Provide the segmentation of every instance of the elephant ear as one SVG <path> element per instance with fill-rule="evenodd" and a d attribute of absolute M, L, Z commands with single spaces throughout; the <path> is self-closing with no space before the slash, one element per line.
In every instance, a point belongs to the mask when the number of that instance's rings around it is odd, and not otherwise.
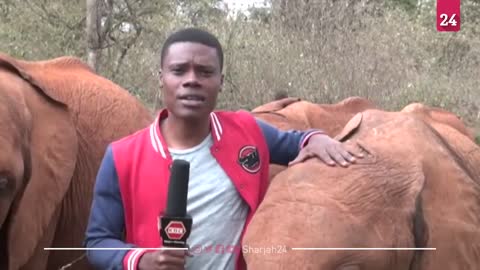
<path fill-rule="evenodd" d="M 0 55 L 0 68 L 6 68 L 25 80 L 25 86 L 23 86 L 27 115 L 30 121 L 30 141 L 26 143 L 25 159 L 29 160 L 31 170 L 25 181 L 25 186 L 23 190 L 15 200 L 12 207 L 8 230 L 8 243 L 9 269 L 18 269 L 30 260 L 36 249 L 43 249 L 49 242 L 42 243 L 55 235 L 46 232 L 53 229 L 47 229 L 50 224 L 56 225 L 54 218 L 58 217 L 65 195 L 68 191 L 75 168 L 78 148 L 78 144 L 75 127 L 72 120 L 67 106 L 52 90 L 52 84 L 43 76 L 41 68 L 37 68 L 31 64 Z"/>
<path fill-rule="evenodd" d="M 68 84 L 70 83 L 66 77 L 70 77 L 76 81 L 84 79 L 84 76 L 90 76 L 95 73 L 92 69 L 78 58 L 66 56 L 44 61 L 26 61 L 13 58 L 5 54 L 0 54 L 0 62 L 4 66 L 13 70 L 22 78 L 33 86 L 37 88 L 38 92 L 46 98 L 59 103 L 58 105 L 66 107 L 65 103 L 68 101 L 72 93 L 68 91 L 69 87 Z"/>
<path fill-rule="evenodd" d="M 363 117 L 363 113 L 358 113 L 353 117 L 352 117 L 339 134 L 335 136 L 335 139 L 339 141 L 343 142 L 347 140 L 360 128 Z"/>
<path fill-rule="evenodd" d="M 437 248 L 435 251 L 429 251 L 417 252 L 414 260 L 411 269 L 433 270 L 440 269 L 477 269 L 480 264 L 480 220 L 478 216 L 480 212 L 480 185 L 476 180 L 480 178 L 480 172 L 474 164 L 480 164 L 480 149 L 464 154 L 455 150 L 437 133 L 438 141 L 430 145 L 430 150 L 423 162 L 424 186 L 418 197 L 415 224 L 424 224 L 420 234 L 416 233 L 417 247 Z M 466 137 L 459 143 L 472 144 Z M 423 141 L 421 144 L 426 145 Z"/>

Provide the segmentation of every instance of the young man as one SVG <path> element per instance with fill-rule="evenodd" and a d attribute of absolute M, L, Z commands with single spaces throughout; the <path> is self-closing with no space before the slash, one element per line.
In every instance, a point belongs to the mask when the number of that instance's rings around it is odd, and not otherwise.
<path fill-rule="evenodd" d="M 222 86 L 223 51 L 217 39 L 206 31 L 190 28 L 173 33 L 166 41 L 161 52 L 161 80 L 165 107 L 152 125 L 132 135 L 110 144 L 106 152 L 97 176 L 89 223 L 86 234 L 86 246 L 90 248 L 137 248 L 128 250 L 91 250 L 87 252 L 89 261 L 100 269 L 154 270 L 159 269 L 245 269 L 241 248 L 241 239 L 249 222 L 267 190 L 269 163 L 288 165 L 316 156 L 329 165 L 339 164 L 345 166 L 354 161 L 354 153 L 350 153 L 339 143 L 318 130 L 284 132 L 256 119 L 247 112 L 214 111 L 218 95 Z M 202 251 L 192 257 L 184 251 L 140 249 L 161 247 L 157 218 L 165 211 L 170 165 L 175 158 L 190 161 L 190 174 L 187 209 L 193 220 L 192 230 L 188 240 L 189 246 Z M 225 251 L 230 246 L 237 247 L 235 252 Z"/>

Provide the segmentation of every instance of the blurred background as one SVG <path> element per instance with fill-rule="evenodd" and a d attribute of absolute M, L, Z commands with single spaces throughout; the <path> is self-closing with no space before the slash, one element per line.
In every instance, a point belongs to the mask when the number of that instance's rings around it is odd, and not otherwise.
<path fill-rule="evenodd" d="M 67 55 L 77 56 L 87 62 L 101 75 L 117 83 L 139 98 L 154 112 L 162 106 L 158 91 L 158 78 L 159 50 L 167 35 L 176 29 L 188 26 L 202 27 L 216 34 L 224 46 L 225 60 L 225 86 L 219 101 L 219 109 L 251 109 L 282 94 L 299 97 L 318 103 L 335 103 L 349 96 L 364 96 L 387 110 L 397 110 L 411 102 L 420 102 L 444 108 L 456 113 L 480 134 L 480 0 L 461 0 L 461 30 L 457 32 L 436 32 L 436 0 L 223 0 L 0 0 L 0 51 L 22 59 L 41 60 Z"/>

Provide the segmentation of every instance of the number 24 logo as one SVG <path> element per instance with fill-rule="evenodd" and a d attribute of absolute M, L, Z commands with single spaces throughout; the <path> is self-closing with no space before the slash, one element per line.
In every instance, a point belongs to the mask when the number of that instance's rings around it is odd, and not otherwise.
<path fill-rule="evenodd" d="M 455 15 L 457 14 L 452 14 L 452 15 L 449 20 L 448 15 L 443 13 L 443 14 L 440 15 L 441 20 L 442 18 L 442 23 L 441 21 L 440 26 L 447 26 L 452 25 L 450 26 L 455 26 L 457 25 L 457 21 L 455 19 Z"/>

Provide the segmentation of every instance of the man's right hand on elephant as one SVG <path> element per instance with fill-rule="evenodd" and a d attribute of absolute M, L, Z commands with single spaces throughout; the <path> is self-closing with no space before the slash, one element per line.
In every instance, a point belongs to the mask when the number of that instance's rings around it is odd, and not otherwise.
<path fill-rule="evenodd" d="M 184 270 L 186 261 L 187 251 L 183 250 L 157 250 L 159 251 L 145 253 L 140 259 L 138 266 L 138 270 Z"/>

